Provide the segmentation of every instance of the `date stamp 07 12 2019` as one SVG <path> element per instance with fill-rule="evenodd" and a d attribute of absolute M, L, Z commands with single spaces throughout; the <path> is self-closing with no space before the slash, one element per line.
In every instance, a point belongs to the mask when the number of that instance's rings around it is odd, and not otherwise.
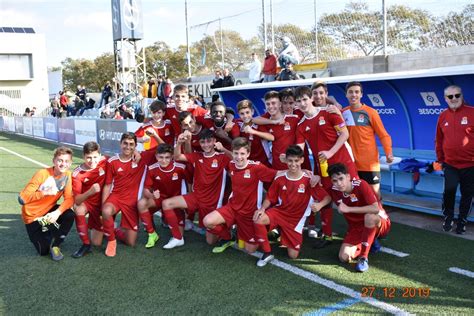
<path fill-rule="evenodd" d="M 361 288 L 361 297 L 387 298 L 391 299 L 392 298 L 430 298 L 430 288 L 403 287 L 402 288 L 388 287 L 382 287 L 378 288 L 374 286 L 366 286 Z"/>

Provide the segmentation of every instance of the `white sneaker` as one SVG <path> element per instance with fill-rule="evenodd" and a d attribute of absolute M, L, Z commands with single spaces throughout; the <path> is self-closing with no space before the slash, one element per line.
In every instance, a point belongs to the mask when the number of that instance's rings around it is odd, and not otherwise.
<path fill-rule="evenodd" d="M 318 238 L 318 231 L 314 229 L 308 229 L 308 233 L 307 231 L 308 237 L 313 238 Z"/>
<path fill-rule="evenodd" d="M 268 263 L 274 259 L 274 255 L 271 254 L 267 255 L 264 254 L 257 262 L 257 266 L 259 267 L 263 267 L 267 265 Z"/>
<path fill-rule="evenodd" d="M 180 239 L 176 239 L 172 237 L 167 244 L 163 246 L 163 249 L 172 249 L 176 247 L 183 246 L 184 244 L 184 238 Z"/>
<path fill-rule="evenodd" d="M 193 229 L 194 225 L 192 221 L 188 219 L 186 219 L 185 222 L 184 230 L 187 231 L 189 231 Z"/>

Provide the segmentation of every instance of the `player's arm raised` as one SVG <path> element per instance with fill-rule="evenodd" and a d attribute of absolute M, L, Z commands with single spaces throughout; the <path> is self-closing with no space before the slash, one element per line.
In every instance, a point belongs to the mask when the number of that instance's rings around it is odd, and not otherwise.
<path fill-rule="evenodd" d="M 186 157 L 182 152 L 182 146 L 186 141 L 187 137 L 185 133 L 181 133 L 178 137 L 177 139 L 177 143 L 174 149 L 174 159 L 177 161 L 182 161 L 187 162 L 187 158 Z"/>

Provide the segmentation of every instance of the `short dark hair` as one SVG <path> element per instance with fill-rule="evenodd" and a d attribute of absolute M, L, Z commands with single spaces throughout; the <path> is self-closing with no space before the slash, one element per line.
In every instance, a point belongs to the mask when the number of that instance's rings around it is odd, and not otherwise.
<path fill-rule="evenodd" d="M 159 144 L 156 150 L 156 153 L 161 154 L 168 153 L 173 154 L 173 152 L 174 150 L 172 146 L 166 143 Z"/>
<path fill-rule="evenodd" d="M 122 134 L 120 141 L 121 144 L 123 140 L 129 139 L 134 140 L 135 144 L 137 144 L 137 139 L 136 135 L 132 132 L 126 132 Z"/>
<path fill-rule="evenodd" d="M 53 157 L 54 158 L 58 157 L 58 156 L 67 154 L 71 156 L 71 157 L 73 156 L 73 152 L 71 148 L 63 146 L 59 146 L 61 147 L 57 147 L 54 152 Z"/>
<path fill-rule="evenodd" d="M 264 98 L 265 101 L 272 98 L 275 98 L 279 99 L 279 92 L 272 90 L 274 91 L 267 91 L 269 92 L 265 93 Z"/>
<path fill-rule="evenodd" d="M 282 101 L 290 97 L 295 98 L 295 96 L 294 89 L 290 88 L 286 88 L 284 89 L 279 91 L 279 97 L 280 101 Z"/>
<path fill-rule="evenodd" d="M 165 112 L 167 107 L 165 103 L 159 100 L 155 100 L 150 104 L 149 108 L 152 113 L 154 113 L 160 110 L 164 112 Z"/>
<path fill-rule="evenodd" d="M 340 163 L 337 163 L 329 165 L 328 170 L 329 177 L 332 177 L 333 175 L 344 174 L 349 174 L 347 167 L 344 164 Z"/>
<path fill-rule="evenodd" d="M 247 138 L 243 137 L 238 137 L 232 140 L 232 150 L 237 150 L 241 148 L 246 148 L 248 153 L 250 153 L 251 147 L 250 143 Z"/>
<path fill-rule="evenodd" d="M 309 87 L 305 86 L 299 86 L 295 91 L 295 98 L 297 99 L 303 97 L 305 95 L 309 97 L 313 96 L 312 95 L 312 91 Z"/>
<path fill-rule="evenodd" d="M 325 91 L 326 92 L 328 91 L 327 86 L 327 84 L 325 82 L 321 81 L 317 81 L 313 83 L 311 87 L 311 91 L 312 91 L 320 87 L 324 87 L 323 88 Z"/>
<path fill-rule="evenodd" d="M 352 81 L 348 83 L 347 84 L 345 88 L 345 92 L 347 93 L 348 89 L 354 86 L 356 86 L 360 87 L 361 92 L 363 92 L 362 84 L 360 82 L 356 81 Z"/>
<path fill-rule="evenodd" d="M 179 121 L 180 123 L 189 116 L 191 116 L 194 120 L 194 117 L 191 112 L 185 111 L 183 111 L 179 113 Z"/>
<path fill-rule="evenodd" d="M 225 104 L 221 101 L 215 101 L 211 103 L 211 105 L 210 109 L 212 113 L 214 107 L 220 106 L 224 107 L 227 112 L 227 108 Z"/>
<path fill-rule="evenodd" d="M 100 152 L 100 146 L 97 142 L 93 141 L 88 141 L 90 142 L 86 142 L 83 146 L 83 153 L 84 155 L 89 154 L 96 151 L 99 152 Z"/>
<path fill-rule="evenodd" d="M 286 157 L 292 156 L 296 157 L 301 158 L 304 156 L 304 152 L 301 148 L 300 146 L 296 145 L 289 145 L 285 153 Z"/>
<path fill-rule="evenodd" d="M 203 129 L 199 134 L 199 140 L 210 139 L 214 138 L 215 140 L 215 134 L 212 130 L 208 129 Z"/>

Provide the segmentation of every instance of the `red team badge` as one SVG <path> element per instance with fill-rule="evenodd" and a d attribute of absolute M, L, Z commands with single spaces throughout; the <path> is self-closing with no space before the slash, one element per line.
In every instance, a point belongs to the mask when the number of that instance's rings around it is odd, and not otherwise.
<path fill-rule="evenodd" d="M 305 193 L 305 186 L 304 184 L 300 184 L 297 192 L 300 193 Z"/>

